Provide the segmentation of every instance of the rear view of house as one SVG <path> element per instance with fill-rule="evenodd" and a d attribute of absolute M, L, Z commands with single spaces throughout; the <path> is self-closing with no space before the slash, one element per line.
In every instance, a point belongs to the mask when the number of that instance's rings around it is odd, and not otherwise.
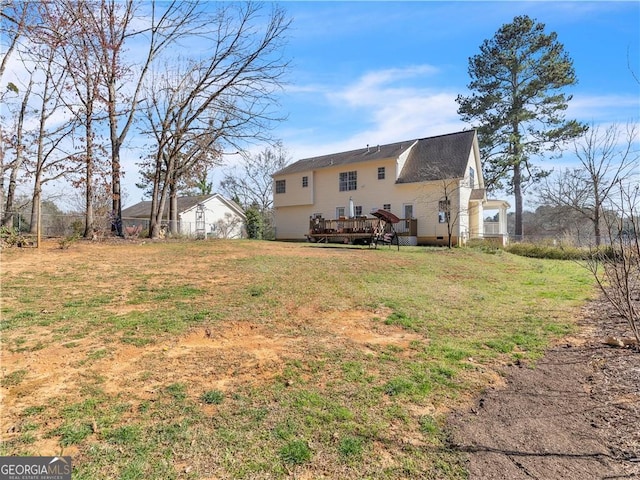
<path fill-rule="evenodd" d="M 506 211 L 509 205 L 503 201 L 486 199 L 477 135 L 474 129 L 455 133 L 382 145 L 368 145 L 361 149 L 299 160 L 274 174 L 274 200 L 276 240 L 303 240 L 308 237 L 314 220 L 335 219 L 336 236 L 342 219 L 342 228 L 351 227 L 349 220 L 364 221 L 379 209 L 391 212 L 401 220 L 396 227 L 402 243 L 409 245 L 432 245 L 445 244 L 451 239 L 453 244 L 462 244 L 470 238 L 493 238 L 502 243 L 506 242 Z M 491 213 L 491 222 L 485 221 L 485 210 L 499 210 Z M 345 242 L 350 236 L 344 235 Z"/>

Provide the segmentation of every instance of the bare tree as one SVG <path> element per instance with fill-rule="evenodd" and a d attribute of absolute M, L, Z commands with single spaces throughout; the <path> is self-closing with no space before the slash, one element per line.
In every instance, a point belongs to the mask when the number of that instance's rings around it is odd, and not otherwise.
<path fill-rule="evenodd" d="M 590 244 L 593 237 L 593 227 L 590 221 L 585 217 L 575 210 L 567 206 L 547 205 L 539 205 L 534 212 L 527 211 L 523 212 L 523 223 L 526 227 L 526 238 L 530 241 L 545 241 L 550 238 L 556 241 L 560 241 L 562 245 L 568 245 L 577 246 Z"/>
<path fill-rule="evenodd" d="M 273 203 L 273 182 L 272 175 L 286 166 L 291 161 L 288 153 L 281 141 L 277 141 L 273 147 L 266 147 L 256 155 L 244 155 L 241 163 L 226 171 L 223 179 L 220 183 L 220 190 L 231 198 L 237 198 L 244 209 L 256 204 L 263 213 L 271 210 Z"/>
<path fill-rule="evenodd" d="M 72 0 L 60 0 L 54 3 L 45 4 L 43 15 L 56 17 L 61 15 L 70 19 L 65 32 L 58 28 L 55 33 L 62 39 L 60 51 L 62 64 L 68 74 L 68 89 L 72 93 L 60 92 L 61 98 L 84 134 L 76 137 L 77 143 L 83 144 L 84 148 L 76 150 L 76 160 L 85 170 L 73 182 L 74 186 L 83 189 L 85 198 L 84 223 L 84 238 L 91 238 L 96 228 L 95 221 L 94 200 L 96 196 L 94 189 L 97 185 L 110 186 L 101 179 L 107 174 L 104 163 L 104 146 L 99 143 L 97 131 L 101 128 L 100 122 L 106 118 L 99 74 L 102 48 L 96 41 L 96 36 L 92 34 L 94 11 L 97 7 L 95 3 Z"/>
<path fill-rule="evenodd" d="M 3 78 L 7 65 L 21 38 L 24 34 L 29 24 L 30 16 L 33 10 L 33 3 L 28 1 L 16 2 L 2 0 L 0 4 L 0 35 L 2 39 L 2 48 L 0 52 L 0 81 Z M 0 218 L 5 225 L 10 220 L 6 214 L 11 208 L 15 191 L 11 191 L 7 194 L 12 198 L 7 200 L 10 206 L 3 211 L 5 205 L 4 178 L 6 171 L 11 171 L 11 177 L 16 177 L 22 161 L 18 159 L 5 166 L 5 143 L 11 143 L 11 140 L 5 131 L 2 124 L 0 124 Z M 3 104 L 8 91 L 18 95 L 19 89 L 15 84 L 10 82 L 6 88 L 0 88 L 0 100 Z M 22 108 L 19 116 L 24 118 L 26 108 Z M 19 157 L 19 150 L 16 150 L 16 157 Z M 29 98 L 27 93 L 23 98 Z"/>
<path fill-rule="evenodd" d="M 453 236 L 455 229 L 459 227 L 460 220 L 462 215 L 467 213 L 467 209 L 462 205 L 460 196 L 461 190 L 461 185 L 459 181 L 447 179 L 443 179 L 439 182 L 438 203 L 438 222 L 446 224 L 447 230 L 447 244 L 448 248 L 452 248 L 453 244 Z"/>
<path fill-rule="evenodd" d="M 142 164 L 144 177 L 151 183 L 152 197 L 150 232 L 153 234 L 155 228 L 160 226 L 166 203 L 169 202 L 169 221 L 170 233 L 177 234 L 177 199 L 179 191 L 189 185 L 189 181 L 200 171 L 216 165 L 220 162 L 220 150 L 218 146 L 220 134 L 225 128 L 224 118 L 216 122 L 213 117 L 218 111 L 208 108 L 203 109 L 201 115 L 196 114 L 202 105 L 203 96 L 206 92 L 192 90 L 188 85 L 195 85 L 202 81 L 200 69 L 201 63 L 189 63 L 178 70 L 168 70 L 163 74 L 152 78 L 152 86 L 148 88 L 145 112 L 147 126 L 155 141 L 149 161 Z"/>
<path fill-rule="evenodd" d="M 89 8 L 85 31 L 99 59 L 99 70 L 96 74 L 105 91 L 104 100 L 106 104 L 110 142 L 113 231 L 118 237 L 123 235 L 121 218 L 122 202 L 121 179 L 121 150 L 137 115 L 143 86 L 154 62 L 161 53 L 184 37 L 191 36 L 206 24 L 203 6 L 205 2 L 193 1 L 181 1 L 140 3 L 133 0 L 99 0 Z M 124 52 L 132 42 L 144 43 L 144 57 L 140 62 L 124 60 Z"/>
<path fill-rule="evenodd" d="M 0 32 L 3 37 L 3 50 L 0 65 L 0 80 L 2 78 L 9 60 L 19 41 L 27 29 L 32 9 L 33 2 L 25 1 L 20 2 L 8 1 L 4 0 L 0 2 Z"/>
<path fill-rule="evenodd" d="M 66 71 L 58 66 L 56 62 L 56 56 L 60 46 L 57 38 L 48 36 L 47 41 L 38 44 L 34 58 L 39 74 L 44 75 L 44 80 L 35 96 L 39 99 L 37 109 L 38 115 L 36 136 L 36 151 L 34 161 L 27 163 L 29 173 L 33 175 L 34 180 L 31 219 L 31 233 L 39 233 L 38 227 L 43 184 L 68 175 L 73 170 L 69 169 L 69 160 L 73 157 L 72 152 L 65 151 L 63 147 L 65 139 L 73 133 L 74 124 L 66 121 L 57 121 L 55 117 L 64 109 L 64 105 L 59 94 L 66 80 Z"/>
<path fill-rule="evenodd" d="M 638 163 L 640 156 L 633 148 L 638 132 L 638 125 L 629 123 L 625 127 L 615 124 L 603 130 L 599 127 L 592 125 L 582 138 L 574 143 L 574 152 L 581 166 L 577 168 L 561 170 L 542 184 L 538 191 L 539 200 L 542 204 L 568 207 L 578 212 L 592 222 L 595 245 L 600 245 L 602 236 L 601 227 L 603 211 L 622 181 L 624 182 L 633 172 Z"/>
<path fill-rule="evenodd" d="M 479 187 L 471 177 L 460 178 L 459 166 L 442 164 L 431 164 L 422 166 L 419 174 L 421 178 L 429 182 L 425 185 L 418 201 L 432 208 L 437 205 L 438 225 L 446 226 L 447 238 L 447 246 L 452 249 L 454 235 L 460 228 L 460 223 L 468 214 L 468 207 L 465 201 L 465 194 Z M 464 173 L 470 175 L 469 171 Z"/>
<path fill-rule="evenodd" d="M 4 208 L 4 215 L 2 221 L 2 225 L 6 227 L 13 227 L 14 206 L 14 202 L 18 181 L 18 176 L 23 166 L 24 159 L 27 146 L 25 127 L 25 121 L 34 82 L 34 76 L 30 75 L 29 82 L 22 96 L 22 100 L 17 115 L 17 122 L 14 137 L 8 142 L 15 153 L 12 161 L 4 167 L 4 171 L 9 171 L 9 181 Z"/>
<path fill-rule="evenodd" d="M 150 160 L 145 166 L 153 185 L 150 233 L 151 238 L 158 236 L 166 201 L 175 197 L 180 181 L 200 165 L 212 166 L 219 162 L 221 146 L 228 146 L 238 149 L 248 140 L 255 141 L 266 140 L 270 123 L 280 119 L 272 110 L 274 92 L 280 85 L 288 63 L 282 59 L 281 48 L 289 23 L 281 9 L 274 7 L 264 25 L 261 6 L 249 3 L 224 5 L 207 22 L 207 27 L 199 29 L 198 34 L 212 46 L 202 59 L 184 60 L 180 67 L 167 72 L 153 82 L 154 88 L 147 91 L 146 114 L 148 132 L 153 134 L 156 143 L 153 147 Z"/>
<path fill-rule="evenodd" d="M 605 232 L 610 248 L 593 250 L 591 257 L 586 266 L 591 272 L 605 297 L 621 317 L 625 319 L 635 338 L 636 347 L 640 352 L 640 191 L 640 187 L 637 182 L 626 184 L 620 180 L 615 198 L 611 198 L 611 203 L 615 210 L 616 215 L 604 216 Z"/>
<path fill-rule="evenodd" d="M 274 226 L 273 209 L 273 180 L 272 175 L 286 166 L 291 161 L 288 153 L 281 141 L 277 141 L 272 147 L 266 147 L 260 152 L 254 155 L 244 155 L 242 162 L 226 172 L 224 177 L 220 184 L 221 191 L 229 197 L 239 202 L 247 214 L 247 229 L 251 238 L 272 238 Z"/>

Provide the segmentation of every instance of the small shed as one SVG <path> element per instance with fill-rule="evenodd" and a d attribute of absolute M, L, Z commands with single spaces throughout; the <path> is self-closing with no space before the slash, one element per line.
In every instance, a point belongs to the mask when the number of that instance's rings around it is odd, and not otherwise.
<path fill-rule="evenodd" d="M 242 208 L 235 202 L 216 193 L 209 195 L 177 197 L 178 213 L 178 231 L 183 235 L 199 238 L 244 238 L 246 216 Z M 143 201 L 122 210 L 123 227 L 126 234 L 136 233 L 148 229 L 151 212 L 151 201 Z M 165 231 L 169 221 L 168 201 L 163 214 L 163 226 Z"/>

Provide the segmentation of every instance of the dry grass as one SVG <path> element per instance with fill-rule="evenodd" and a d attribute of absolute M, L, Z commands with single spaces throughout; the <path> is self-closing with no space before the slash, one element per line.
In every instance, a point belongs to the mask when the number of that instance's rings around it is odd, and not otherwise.
<path fill-rule="evenodd" d="M 506 254 L 490 255 L 479 251 L 406 248 L 400 251 L 243 241 L 98 244 L 79 242 L 66 251 L 49 244 L 43 249 L 9 249 L 2 251 L 2 455 L 73 455 L 75 478 L 283 478 L 294 472 L 297 478 L 465 478 L 462 460 L 448 451 L 441 423 L 445 413 L 491 382 L 500 382 L 491 367 L 499 362 L 538 356 L 548 341 L 572 330 L 574 310 L 593 292 L 588 274 L 572 263 L 526 259 Z"/>

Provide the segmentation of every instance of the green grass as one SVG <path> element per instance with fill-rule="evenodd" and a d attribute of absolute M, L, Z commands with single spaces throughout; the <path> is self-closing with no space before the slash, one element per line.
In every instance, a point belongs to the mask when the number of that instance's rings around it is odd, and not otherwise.
<path fill-rule="evenodd" d="M 222 391 L 216 390 L 209 390 L 202 394 L 201 399 L 204 403 L 209 404 L 221 404 L 224 399 L 224 395 Z"/>
<path fill-rule="evenodd" d="M 2 455 L 37 454 L 38 442 L 54 438 L 61 450 L 74 448 L 74 478 L 287 478 L 299 471 L 310 478 L 467 478 L 462 457 L 447 448 L 444 413 L 480 390 L 493 366 L 516 359 L 534 363 L 551 340 L 575 331 L 575 312 L 594 292 L 589 274 L 573 262 L 522 257 L 496 250 L 404 248 L 397 250 L 240 241 L 236 242 L 173 242 L 138 245 L 73 245 L 88 251 L 78 258 L 70 255 L 74 250 L 30 260 L 17 250 L 3 250 L 3 298 L 0 346 L 33 362 L 51 350 L 76 360 L 64 373 L 69 386 L 41 396 L 41 384 L 24 363 L 2 371 L 2 385 L 9 397 L 20 398 L 21 410 L 9 412 L 11 422 L 29 426 L 2 444 Z M 105 364 L 129 368 L 126 375 L 102 370 Z M 190 349 L 182 342 L 187 334 L 194 340 Z M 16 260 L 27 262 L 22 268 L 12 266 Z M 231 342 L 251 339 L 246 345 Z M 273 347 L 272 357 L 263 353 Z"/>

